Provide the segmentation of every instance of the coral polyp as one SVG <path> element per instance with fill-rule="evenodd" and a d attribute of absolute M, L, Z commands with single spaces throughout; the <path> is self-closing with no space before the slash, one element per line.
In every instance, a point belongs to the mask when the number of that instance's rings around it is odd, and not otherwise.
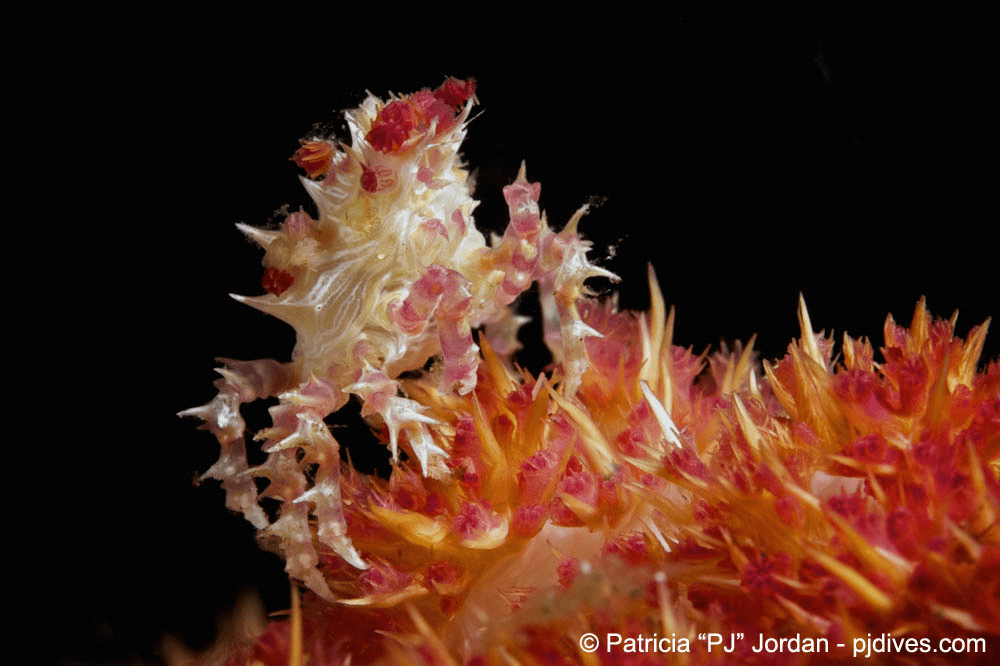
<path fill-rule="evenodd" d="M 320 214 L 291 213 L 277 231 L 239 227 L 265 249 L 264 296 L 236 298 L 289 323 L 298 335 L 292 361 L 225 361 L 214 401 L 182 414 L 200 417 L 221 443 L 221 458 L 203 476 L 221 480 L 230 506 L 255 525 L 263 542 L 281 552 L 296 590 L 289 620 L 272 622 L 262 634 L 233 640 L 204 662 L 232 665 L 467 664 L 825 663 L 874 649 L 889 664 L 931 657 L 945 646 L 960 646 L 969 660 L 983 659 L 1000 633 L 1000 363 L 977 371 L 989 322 L 956 339 L 953 320 L 934 320 L 921 300 L 907 330 L 888 318 L 880 363 L 870 342 L 845 336 L 836 362 L 833 339 L 814 332 L 804 300 L 798 304 L 800 336 L 775 363 L 758 363 L 752 344 L 709 355 L 674 345 L 674 320 L 649 269 L 650 312 L 624 312 L 587 291 L 585 280 L 615 276 L 587 260 L 588 245 L 577 232 L 585 207 L 555 232 L 539 211 L 540 188 L 521 171 L 503 191 L 510 217 L 505 233 L 488 244 L 473 222 L 474 202 L 458 152 L 475 99 L 474 82 L 449 79 L 436 90 L 366 102 L 347 115 L 351 145 L 309 138 L 293 156 Z M 393 463 L 388 478 L 360 473 L 340 457 L 340 444 L 326 421 L 352 398 Z M 536 284 L 552 364 L 537 375 L 513 363 L 521 317 L 512 306 Z M 247 440 L 240 405 L 276 396 L 271 425 Z M 246 446 L 261 446 L 265 462 L 251 468 Z"/>

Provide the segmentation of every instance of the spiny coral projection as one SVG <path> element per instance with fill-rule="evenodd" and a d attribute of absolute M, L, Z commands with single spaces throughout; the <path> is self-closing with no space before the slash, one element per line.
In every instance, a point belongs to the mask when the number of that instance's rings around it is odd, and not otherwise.
<path fill-rule="evenodd" d="M 934 321 L 921 301 L 907 330 L 887 320 L 881 364 L 869 342 L 844 336 L 841 363 L 833 362 L 833 339 L 813 332 L 804 302 L 799 305 L 801 336 L 775 364 L 756 364 L 752 344 L 707 356 L 673 345 L 673 322 L 650 270 L 651 311 L 634 315 L 590 297 L 582 287 L 586 277 L 609 274 L 588 264 L 574 218 L 561 233 L 552 232 L 538 212 L 539 187 L 520 177 L 504 191 L 512 217 L 506 233 L 488 246 L 470 221 L 473 206 L 455 157 L 473 99 L 472 83 L 449 80 L 440 88 L 383 103 L 372 98 L 350 115 L 352 147 L 306 141 L 294 158 L 314 180 L 304 180 L 321 213 L 317 221 L 295 212 L 277 233 L 243 228 L 267 249 L 266 297 L 240 299 L 291 322 L 299 336 L 292 363 L 227 361 L 214 402 L 184 413 L 203 417 L 222 445 L 222 458 L 205 475 L 223 480 L 230 508 L 242 511 L 284 553 L 289 574 L 310 589 L 289 620 L 273 622 L 261 635 L 234 639 L 206 663 L 322 666 L 366 663 L 497 666 L 501 664 L 822 663 L 850 658 L 852 641 L 860 637 L 983 638 L 996 650 L 1000 619 L 1000 363 L 976 373 L 988 325 L 973 328 L 966 341 L 954 337 L 954 321 Z M 362 413 L 394 455 L 389 479 L 361 474 L 339 460 L 338 443 L 323 420 L 353 394 L 363 402 Z M 536 376 L 510 363 L 519 319 L 508 307 L 533 282 L 539 283 L 546 337 L 556 359 L 549 374 Z M 239 405 L 277 394 L 272 427 L 256 435 L 268 455 L 264 465 L 248 468 Z M 587 633 L 668 638 L 659 652 L 582 651 L 578 640 Z M 843 642 L 844 651 L 755 653 L 757 635 Z M 729 653 L 697 640 L 706 632 L 748 636 Z M 254 478 L 270 482 L 259 496 L 280 501 L 275 521 L 260 508 Z M 905 664 L 914 654 L 881 655 Z"/>

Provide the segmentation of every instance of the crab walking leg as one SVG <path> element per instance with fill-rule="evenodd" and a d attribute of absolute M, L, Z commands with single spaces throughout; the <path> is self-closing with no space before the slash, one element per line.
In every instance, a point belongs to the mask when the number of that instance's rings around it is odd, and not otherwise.
<path fill-rule="evenodd" d="M 472 340 L 470 321 L 472 295 L 469 281 L 459 272 L 434 263 L 414 284 L 407 299 L 389 304 L 389 318 L 408 334 L 418 334 L 426 327 L 430 318 L 435 317 L 444 364 L 441 381 L 441 389 L 446 392 L 455 389 L 461 396 L 468 393 L 475 387 L 479 348 Z"/>
<path fill-rule="evenodd" d="M 200 427 L 209 431 L 216 436 L 222 450 L 219 460 L 202 475 L 201 479 L 212 478 L 220 480 L 226 493 L 226 505 L 230 510 L 239 511 L 259 530 L 267 527 L 269 520 L 257 502 L 257 491 L 248 466 L 244 436 L 246 425 L 239 411 L 242 404 L 273 396 L 286 387 L 290 377 L 288 366 L 271 359 L 244 361 L 217 359 L 226 365 L 216 371 L 222 376 L 215 384 L 219 392 L 208 404 L 179 412 L 179 416 L 200 418 L 204 422 Z"/>

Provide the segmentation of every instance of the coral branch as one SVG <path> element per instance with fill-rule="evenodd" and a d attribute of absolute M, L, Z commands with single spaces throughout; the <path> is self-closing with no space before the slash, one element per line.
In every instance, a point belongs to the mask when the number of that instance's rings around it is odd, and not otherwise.
<path fill-rule="evenodd" d="M 292 363 L 226 361 L 212 402 L 181 414 L 199 417 L 220 442 L 221 458 L 204 475 L 222 480 L 228 504 L 257 526 L 261 540 L 284 555 L 288 575 L 311 590 L 291 615 L 227 656 L 226 666 L 369 664 L 759 663 L 827 663 L 847 656 L 834 647 L 881 636 L 901 640 L 967 639 L 972 648 L 1000 636 L 1000 362 L 976 373 L 988 322 L 958 340 L 953 321 L 934 320 L 921 300 L 907 329 L 888 317 L 880 363 L 870 343 L 845 336 L 839 363 L 831 339 L 814 331 L 803 297 L 798 300 L 799 337 L 780 360 L 757 366 L 753 342 L 701 357 L 673 344 L 673 319 L 650 269 L 651 312 L 637 315 L 592 297 L 585 280 L 615 276 L 587 261 L 588 244 L 577 233 L 584 206 L 559 233 L 550 229 L 539 207 L 540 187 L 521 172 L 504 191 L 511 221 L 492 247 L 474 227 L 472 202 L 456 155 L 474 99 L 474 83 L 449 79 L 440 87 L 383 102 L 371 97 L 348 117 L 353 143 L 335 150 L 325 141 L 305 141 L 294 158 L 310 175 L 304 182 L 320 211 L 317 220 L 295 212 L 275 231 L 240 228 L 265 249 L 266 295 L 238 299 L 289 322 L 298 335 Z M 389 478 L 361 474 L 343 460 L 327 421 L 353 394 L 361 403 L 361 416 L 393 458 Z M 538 376 L 512 363 L 520 323 L 512 304 L 533 284 L 539 285 L 545 339 L 556 361 Z M 249 468 L 241 405 L 276 395 L 270 426 L 254 435 L 267 459 Z M 827 648 L 758 654 L 749 640 L 720 653 L 697 636 L 760 636 Z M 580 638 L 655 635 L 657 650 L 580 652 Z M 910 663 L 915 654 L 898 651 L 878 655 L 887 663 Z"/>

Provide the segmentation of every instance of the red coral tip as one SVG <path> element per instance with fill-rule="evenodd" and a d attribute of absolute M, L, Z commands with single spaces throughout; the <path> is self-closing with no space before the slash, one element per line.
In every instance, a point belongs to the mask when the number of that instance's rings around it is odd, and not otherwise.
<path fill-rule="evenodd" d="M 475 79 L 469 79 L 464 81 L 450 77 L 434 92 L 434 97 L 453 107 L 460 107 L 466 103 L 475 93 Z"/>
<path fill-rule="evenodd" d="M 380 152 L 387 153 L 397 150 L 408 138 L 414 127 L 412 112 L 409 104 L 401 99 L 388 104 L 381 110 L 367 135 L 366 139 L 371 146 Z"/>

